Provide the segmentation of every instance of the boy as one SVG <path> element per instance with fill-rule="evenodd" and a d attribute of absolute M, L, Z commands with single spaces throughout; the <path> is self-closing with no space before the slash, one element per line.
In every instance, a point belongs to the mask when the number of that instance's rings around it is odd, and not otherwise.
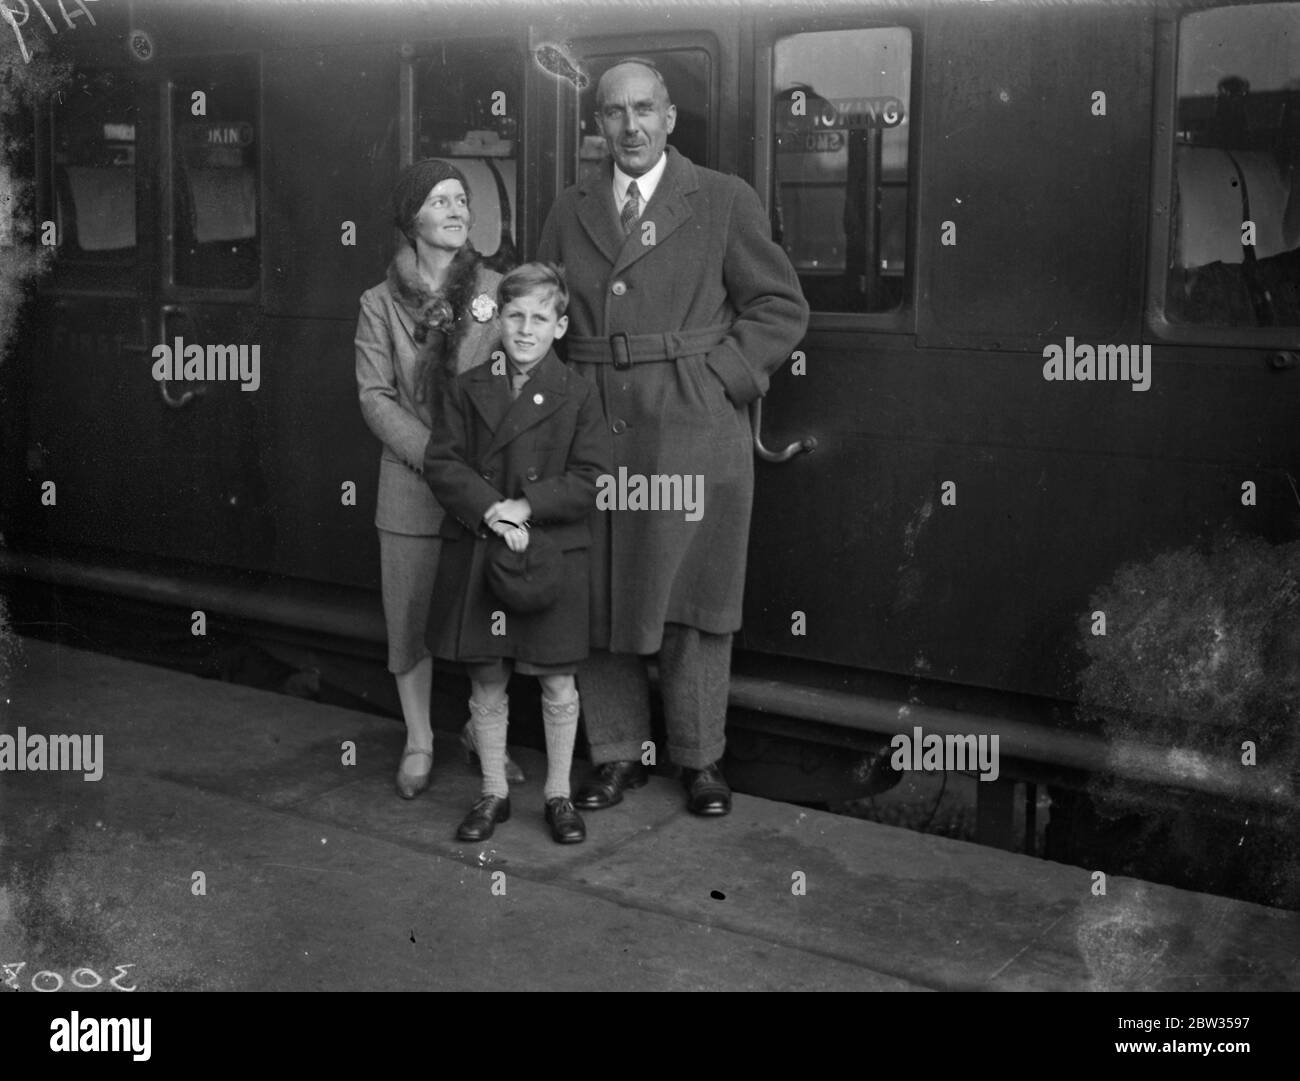
<path fill-rule="evenodd" d="M 530 263 L 507 274 L 498 287 L 498 317 L 504 353 L 442 385 L 435 426 L 425 452 L 423 473 L 446 513 L 441 532 L 443 544 L 431 609 L 429 646 L 436 656 L 465 663 L 472 683 L 471 719 L 482 766 L 482 793 L 456 834 L 467 843 L 486 840 L 511 813 L 504 767 L 508 717 L 507 684 L 512 670 L 540 678 L 548 761 L 544 813 L 555 842 L 578 843 L 585 839 L 585 825 L 570 800 L 569 775 L 580 704 L 573 675 L 588 651 L 588 518 L 595 506 L 597 477 L 609 473 L 612 448 L 596 389 L 557 359 L 551 344 L 567 330 L 568 291 L 561 271 L 551 264 Z M 506 544 L 513 553 L 527 550 L 532 530 L 543 532 L 561 553 L 558 597 L 541 611 L 509 610 L 488 584 L 485 569 L 492 556 L 489 546 Z"/>

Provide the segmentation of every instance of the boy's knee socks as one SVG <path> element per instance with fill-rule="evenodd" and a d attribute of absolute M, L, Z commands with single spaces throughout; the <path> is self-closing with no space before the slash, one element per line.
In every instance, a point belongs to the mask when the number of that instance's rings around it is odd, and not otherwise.
<path fill-rule="evenodd" d="M 544 789 L 544 800 L 570 796 L 570 772 L 580 706 L 579 696 L 575 693 L 571 699 L 553 700 L 542 694 L 542 704 L 547 754 L 547 777 Z"/>
<path fill-rule="evenodd" d="M 486 705 L 471 697 L 469 701 L 475 742 L 480 759 L 482 774 L 482 794 L 508 798 L 509 790 L 505 769 L 508 722 L 508 698 L 503 698 L 495 704 Z"/>

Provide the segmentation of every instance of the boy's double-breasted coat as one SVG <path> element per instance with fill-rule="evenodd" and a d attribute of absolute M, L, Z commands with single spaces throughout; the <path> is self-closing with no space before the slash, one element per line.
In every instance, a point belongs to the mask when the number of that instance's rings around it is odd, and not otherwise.
<path fill-rule="evenodd" d="M 611 166 L 560 195 L 545 224 L 537 257 L 564 265 L 571 294 L 568 361 L 599 389 L 612 432 L 614 473 L 703 478 L 702 516 L 691 522 L 683 510 L 615 510 L 598 515 L 592 551 L 592 646 L 617 652 L 647 654 L 659 650 L 665 623 L 681 623 L 720 635 L 740 628 L 753 485 L 752 434 L 746 406 L 766 391 L 769 375 L 788 358 L 805 333 L 809 310 L 788 257 L 772 240 L 767 217 L 753 189 L 739 179 L 699 167 L 668 146 L 665 173 L 630 234 L 624 235 L 615 209 Z"/>
<path fill-rule="evenodd" d="M 486 363 L 447 383 L 439 397 L 437 423 L 423 455 L 424 478 L 447 513 L 440 530 L 443 545 L 433 597 L 429 644 L 435 654 L 449 660 L 476 661 L 506 656 L 539 664 L 563 664 L 584 659 L 588 651 L 588 557 L 598 478 L 609 471 L 610 438 L 594 387 L 557 358 L 553 350 L 537 364 L 518 397 L 512 401 L 507 365 Z M 533 531 L 544 530 L 564 554 L 560 599 L 543 611 L 529 614 L 505 613 L 505 635 L 494 634 L 494 614 L 504 608 L 486 584 L 483 570 L 488 546 L 505 543 L 483 525 L 483 515 L 495 502 L 523 496 L 531 505 Z"/>

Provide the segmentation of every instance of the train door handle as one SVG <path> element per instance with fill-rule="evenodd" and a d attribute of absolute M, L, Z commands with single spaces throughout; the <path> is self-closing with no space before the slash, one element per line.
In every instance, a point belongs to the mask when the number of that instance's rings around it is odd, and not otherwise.
<path fill-rule="evenodd" d="M 170 408 L 179 409 L 198 396 L 197 390 L 185 390 L 179 398 L 173 396 L 169 390 L 167 379 L 157 381 L 161 398 Z"/>
<path fill-rule="evenodd" d="M 168 379 L 157 380 L 160 395 L 165 404 L 171 409 L 179 409 L 206 392 L 206 387 L 201 385 L 195 389 L 183 391 L 178 398 L 170 392 Z M 168 316 L 184 314 L 184 306 L 177 304 L 165 303 L 160 306 L 160 333 L 162 345 L 168 345 Z M 173 357 L 173 364 L 178 365 L 180 358 Z"/>
<path fill-rule="evenodd" d="M 790 460 L 800 453 L 810 453 L 817 447 L 816 437 L 809 436 L 789 444 L 782 451 L 775 451 L 765 446 L 762 440 L 762 399 L 758 398 L 751 403 L 750 410 L 754 449 L 756 453 L 762 460 L 773 463 L 782 463 Z"/>

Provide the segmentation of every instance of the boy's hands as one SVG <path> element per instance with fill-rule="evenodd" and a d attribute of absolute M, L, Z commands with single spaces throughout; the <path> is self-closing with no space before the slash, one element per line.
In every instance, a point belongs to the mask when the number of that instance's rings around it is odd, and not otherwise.
<path fill-rule="evenodd" d="M 499 501 L 492 505 L 484 515 L 484 522 L 498 535 L 502 537 L 510 550 L 517 553 L 525 551 L 528 545 L 529 535 L 527 530 L 521 527 L 531 516 L 531 507 L 526 498 Z"/>
<path fill-rule="evenodd" d="M 528 531 L 520 527 L 509 525 L 503 522 L 499 522 L 490 527 L 503 538 L 507 546 L 512 552 L 521 553 L 527 549 L 529 541 L 529 535 Z"/>
<path fill-rule="evenodd" d="M 526 498 L 503 500 L 490 506 L 483 516 L 485 523 L 490 527 L 494 527 L 496 522 L 503 519 L 508 522 L 513 522 L 521 525 L 525 523 L 531 518 L 532 512 L 531 506 Z"/>

